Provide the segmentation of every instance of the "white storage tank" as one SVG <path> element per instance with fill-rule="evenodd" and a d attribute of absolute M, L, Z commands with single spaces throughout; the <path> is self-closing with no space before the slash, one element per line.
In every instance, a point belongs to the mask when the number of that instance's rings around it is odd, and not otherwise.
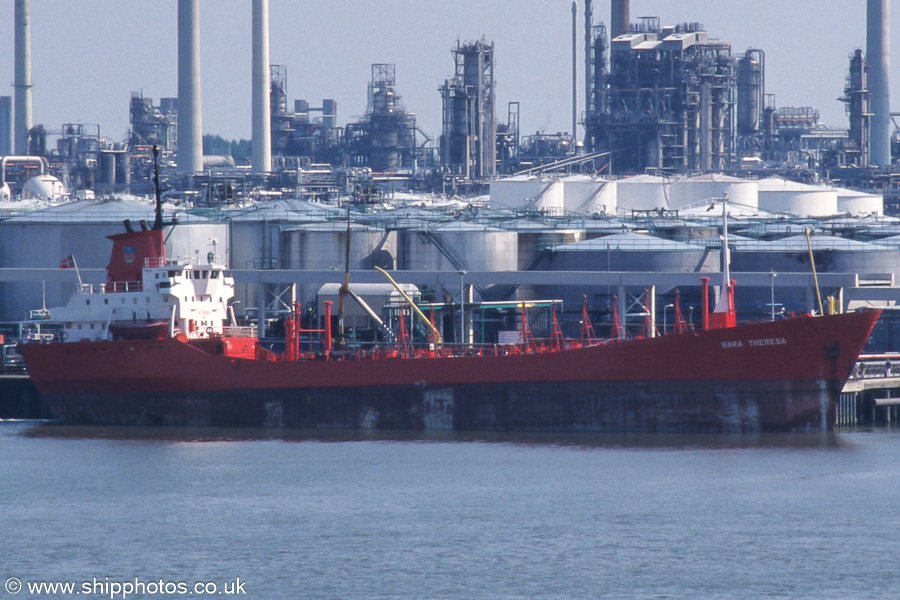
<path fill-rule="evenodd" d="M 335 222 L 304 225 L 299 227 L 286 229 L 280 233 L 280 268 L 302 270 L 344 270 L 347 258 L 346 248 L 347 236 L 347 226 L 345 222 Z M 350 230 L 350 270 L 364 270 L 371 269 L 376 266 L 389 270 L 394 269 L 396 253 L 396 233 L 373 227 L 351 223 Z"/>
<path fill-rule="evenodd" d="M 566 212 L 582 215 L 600 215 L 615 214 L 617 205 L 616 194 L 617 182 L 584 175 L 572 175 L 562 179 L 564 207 Z"/>
<path fill-rule="evenodd" d="M 638 175 L 617 180 L 616 195 L 618 212 L 628 212 L 634 210 L 646 210 L 669 209 L 668 188 L 668 180 L 662 177 L 649 175 Z"/>
<path fill-rule="evenodd" d="M 334 282 L 342 281 L 344 268 L 347 261 L 346 243 L 347 239 L 347 222 L 336 221 L 329 223 L 310 224 L 284 230 L 280 232 L 279 268 L 301 270 L 335 270 Z M 351 223 L 349 264 L 350 270 L 371 270 L 375 266 L 388 270 L 395 268 L 397 234 L 383 229 Z M 312 284 L 304 284 L 297 287 L 297 295 L 301 302 L 308 302 L 319 286 Z"/>
<path fill-rule="evenodd" d="M 64 199 L 67 193 L 65 187 L 60 180 L 53 176 L 48 174 L 33 176 L 27 181 L 22 191 L 22 197 L 26 200 L 40 200 L 50 202 L 55 202 Z"/>
<path fill-rule="evenodd" d="M 855 216 L 873 215 L 882 216 L 884 207 L 884 200 L 882 195 L 873 194 L 841 188 L 835 188 L 837 195 L 837 208 L 839 213 Z"/>
<path fill-rule="evenodd" d="M 586 236 L 585 228 L 571 227 L 571 223 L 565 223 L 558 226 L 551 222 L 540 220 L 519 219 L 504 224 L 504 229 L 515 232 L 518 236 L 517 245 L 517 270 L 536 269 L 539 256 L 546 251 L 562 245 L 571 244 L 584 240 Z"/>
<path fill-rule="evenodd" d="M 422 271 L 445 271 L 454 272 L 461 269 L 469 271 L 515 271 L 518 265 L 518 233 L 462 221 L 400 232 L 399 240 L 398 268 L 405 270 Z M 478 300 L 487 299 L 476 294 Z"/>
<path fill-rule="evenodd" d="M 817 186 L 799 183 L 778 178 L 768 178 L 758 181 L 759 197 L 759 208 L 770 212 L 783 213 L 804 217 L 832 216 L 838 213 L 837 192 L 829 186 Z"/>
<path fill-rule="evenodd" d="M 718 271 L 719 255 L 701 246 L 663 239 L 652 235 L 630 232 L 625 232 L 557 247 L 541 269 L 551 271 L 603 271 L 696 272 L 698 285 L 702 273 Z M 544 298 L 559 298 L 564 300 L 566 306 L 580 306 L 582 294 L 587 294 L 589 298 L 597 294 L 605 295 L 611 293 L 608 287 L 593 287 L 574 285 L 560 286 L 537 286 L 537 294 Z"/>
<path fill-rule="evenodd" d="M 523 175 L 490 181 L 490 208 L 497 210 L 531 210 L 551 215 L 562 215 L 564 211 L 564 199 L 562 182 L 555 178 L 550 179 L 532 175 Z"/>
<path fill-rule="evenodd" d="M 753 180 L 747 180 L 716 173 L 711 173 L 698 176 L 673 180 L 670 184 L 669 193 L 669 209 L 679 209 L 702 203 L 709 200 L 727 197 L 729 202 L 736 206 L 752 209 L 758 208 L 759 194 L 757 182 Z"/>
<path fill-rule="evenodd" d="M 400 232 L 400 251 L 398 257 L 399 268 L 406 270 L 439 271 L 457 271 L 461 267 L 449 259 L 448 254 L 463 263 L 464 267 L 473 271 L 497 271 L 516 270 L 518 259 L 518 233 L 468 222 L 453 222 L 436 226 Z"/>

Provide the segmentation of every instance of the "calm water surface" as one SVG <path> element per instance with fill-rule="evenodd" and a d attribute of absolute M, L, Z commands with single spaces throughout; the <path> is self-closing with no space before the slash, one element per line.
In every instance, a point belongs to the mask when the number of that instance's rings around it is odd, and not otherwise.
<path fill-rule="evenodd" d="M 0 582 L 14 576 L 23 581 L 117 581 L 216 582 L 219 587 L 240 577 L 246 598 L 396 599 L 545 598 L 900 598 L 900 430 L 854 431 L 835 435 L 735 436 L 546 435 L 421 437 L 307 433 L 278 437 L 265 433 L 208 430 L 68 428 L 27 423 L 0 423 Z M 132 594 L 134 598 L 197 597 L 177 594 Z M 0 600 L 31 597 L 26 590 L 15 596 L 0 587 Z M 110 597 L 101 591 L 81 598 Z"/>

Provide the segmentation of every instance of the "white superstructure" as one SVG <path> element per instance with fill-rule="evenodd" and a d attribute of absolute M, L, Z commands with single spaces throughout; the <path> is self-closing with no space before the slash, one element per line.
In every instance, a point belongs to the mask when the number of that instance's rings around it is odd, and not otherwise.
<path fill-rule="evenodd" d="M 110 284 L 80 284 L 67 305 L 50 310 L 50 319 L 63 324 L 66 341 L 104 340 L 112 338 L 114 330 L 131 330 L 135 337 L 140 337 L 140 330 L 165 324 L 169 335 L 182 334 L 189 339 L 204 338 L 223 334 L 225 326 L 233 323 L 228 304 L 234 293 L 234 279 L 226 274 L 224 266 L 213 264 L 203 265 L 193 264 L 186 260 L 151 259 L 146 260 L 142 281 Z"/>

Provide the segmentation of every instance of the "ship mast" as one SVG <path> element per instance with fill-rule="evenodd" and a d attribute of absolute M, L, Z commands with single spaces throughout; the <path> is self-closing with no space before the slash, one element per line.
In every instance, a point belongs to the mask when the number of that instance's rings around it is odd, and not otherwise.
<path fill-rule="evenodd" d="M 733 289 L 730 272 L 730 252 L 728 234 L 728 201 L 726 192 L 721 200 L 722 206 L 722 235 L 721 266 L 723 281 L 711 317 L 709 326 L 714 329 L 718 328 L 733 327 L 736 323 L 736 316 L 734 306 Z"/>
<path fill-rule="evenodd" d="M 351 237 L 351 219 L 350 212 L 351 204 L 348 199 L 347 212 L 345 248 L 345 267 L 344 280 L 342 285 L 339 289 L 338 318 L 339 340 L 339 345 L 344 346 L 346 342 L 345 337 L 345 299 L 349 289 Z"/>
<path fill-rule="evenodd" d="M 728 237 L 728 220 L 727 197 L 727 192 L 725 192 L 722 199 L 723 213 L 723 245 L 722 252 L 723 274 L 723 289 L 727 291 L 731 287 L 730 266 L 730 253 Z"/>
<path fill-rule="evenodd" d="M 159 166 L 158 162 L 159 158 L 159 148 L 155 143 L 152 147 L 153 161 L 153 178 L 155 197 L 155 218 L 152 230 L 161 230 L 164 224 L 163 222 L 162 211 L 161 192 L 159 174 Z"/>

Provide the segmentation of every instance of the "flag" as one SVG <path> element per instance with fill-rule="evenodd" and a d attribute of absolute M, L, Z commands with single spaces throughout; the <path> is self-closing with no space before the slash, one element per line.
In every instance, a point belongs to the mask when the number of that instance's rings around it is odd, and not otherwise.
<path fill-rule="evenodd" d="M 75 268 L 76 264 L 75 262 L 74 255 L 70 254 L 61 261 L 59 265 L 59 269 L 68 269 Z"/>

